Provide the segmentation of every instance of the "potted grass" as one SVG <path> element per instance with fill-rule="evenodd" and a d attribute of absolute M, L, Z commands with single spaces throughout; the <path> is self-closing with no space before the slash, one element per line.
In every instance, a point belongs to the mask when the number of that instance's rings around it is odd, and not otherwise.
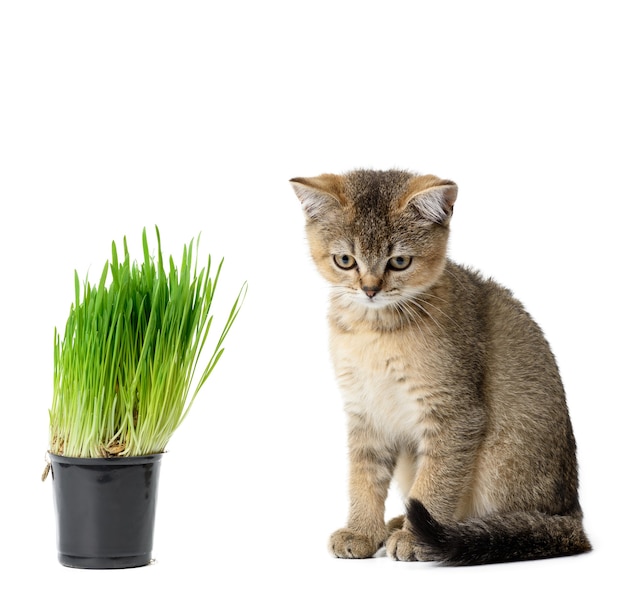
<path fill-rule="evenodd" d="M 193 240 L 185 246 L 179 268 L 171 257 L 167 264 L 162 255 L 159 231 L 156 227 L 157 257 L 151 257 L 145 229 L 143 233 L 143 262 L 131 261 L 126 238 L 121 259 L 113 241 L 111 261 L 106 263 L 97 284 L 82 283 L 75 271 L 75 294 L 63 335 L 54 329 L 54 385 L 50 419 L 49 465 L 52 474 L 53 494 L 57 516 L 57 538 L 59 561 L 66 566 L 85 568 L 125 568 L 146 565 L 152 561 L 152 544 L 160 463 L 168 441 L 186 417 L 194 401 L 222 355 L 224 341 L 237 316 L 246 294 L 244 283 L 213 347 L 200 365 L 201 354 L 207 342 L 213 319 L 211 311 L 223 260 L 211 278 L 211 257 L 200 270 Z"/>

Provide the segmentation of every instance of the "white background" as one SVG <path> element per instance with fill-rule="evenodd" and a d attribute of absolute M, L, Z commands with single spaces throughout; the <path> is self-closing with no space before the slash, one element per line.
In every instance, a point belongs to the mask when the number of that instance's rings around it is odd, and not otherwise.
<path fill-rule="evenodd" d="M 3 2 L 0 9 L 1 378 L 2 423 L 0 589 L 54 591 L 168 590 L 379 591 L 462 590 L 473 591 L 623 590 L 623 513 L 624 323 L 622 286 L 624 247 L 624 24 L 618 2 L 324 1 L 307 2 L 266 0 L 262 2 Z M 449 254 L 510 286 L 544 328 L 561 367 L 579 447 L 581 497 L 595 551 L 586 556 L 529 563 L 461 569 L 397 563 L 384 557 L 363 561 L 336 561 L 326 551 L 327 536 L 345 520 L 347 467 L 343 413 L 326 350 L 326 288 L 309 261 L 299 204 L 287 182 L 290 177 L 344 171 L 356 167 L 400 167 L 453 179 L 460 187 Z M 155 547 L 156 565 L 135 570 L 99 572 L 66 569 L 57 564 L 51 482 L 39 482 L 47 446 L 47 410 L 51 400 L 53 327 L 63 327 L 73 295 L 73 271 L 98 277 L 112 243 L 126 237 L 138 258 L 142 227 L 160 226 L 165 252 L 180 258 L 183 244 L 201 232 L 203 253 L 226 258 L 216 315 L 229 306 L 244 279 L 250 283 L 249 297 L 228 341 L 226 352 L 184 426 L 172 439 L 162 469 Z M 396 492 L 391 492 L 388 512 L 400 510 Z"/>

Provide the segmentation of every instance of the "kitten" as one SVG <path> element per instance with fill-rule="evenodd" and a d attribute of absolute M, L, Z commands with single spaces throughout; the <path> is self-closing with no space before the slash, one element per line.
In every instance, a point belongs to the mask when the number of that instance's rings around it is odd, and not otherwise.
<path fill-rule="evenodd" d="M 369 558 L 385 545 L 388 556 L 400 560 L 438 561 L 456 566 L 553 557 L 582 553 L 592 549 L 582 527 L 582 513 L 578 498 L 576 447 L 557 364 L 539 327 L 506 288 L 446 259 L 450 220 L 458 189 L 453 182 L 396 170 L 384 171 L 359 170 L 348 173 L 290 180 L 305 212 L 307 234 L 313 260 L 332 288 L 329 313 L 331 355 L 348 416 L 350 464 L 350 511 L 346 528 L 336 531 L 330 538 L 330 551 L 339 558 Z M 385 524 L 384 509 L 389 485 L 394 476 L 408 505 L 406 515 Z"/>

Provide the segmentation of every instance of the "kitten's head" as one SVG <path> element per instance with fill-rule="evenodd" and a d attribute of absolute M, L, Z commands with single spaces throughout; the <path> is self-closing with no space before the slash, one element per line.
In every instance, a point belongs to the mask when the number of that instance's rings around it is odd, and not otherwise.
<path fill-rule="evenodd" d="M 393 309 L 425 292 L 437 281 L 445 266 L 449 223 L 457 193 L 457 185 L 430 175 L 421 176 L 398 170 L 382 171 L 358 170 L 344 175 L 323 175 L 311 178 L 293 178 L 291 183 L 303 206 L 311 254 L 320 272 L 332 284 L 335 301 L 348 308 Z"/>

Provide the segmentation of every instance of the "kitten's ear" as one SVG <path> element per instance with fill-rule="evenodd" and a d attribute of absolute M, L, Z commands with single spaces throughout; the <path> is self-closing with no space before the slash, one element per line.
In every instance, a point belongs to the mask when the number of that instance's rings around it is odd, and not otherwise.
<path fill-rule="evenodd" d="M 457 197 L 458 187 L 454 182 L 446 180 L 442 180 L 433 176 L 417 177 L 410 191 L 406 193 L 401 203 L 401 209 L 411 206 L 416 209 L 420 216 L 425 219 L 438 224 L 444 224 L 448 222 L 453 212 L 453 207 Z"/>
<path fill-rule="evenodd" d="M 292 178 L 290 182 L 297 196 L 300 200 L 307 217 L 314 219 L 327 214 L 330 210 L 335 209 L 339 206 L 345 205 L 346 201 L 343 192 L 343 178 L 337 175 L 325 174 L 320 176 L 311 178 Z"/>

